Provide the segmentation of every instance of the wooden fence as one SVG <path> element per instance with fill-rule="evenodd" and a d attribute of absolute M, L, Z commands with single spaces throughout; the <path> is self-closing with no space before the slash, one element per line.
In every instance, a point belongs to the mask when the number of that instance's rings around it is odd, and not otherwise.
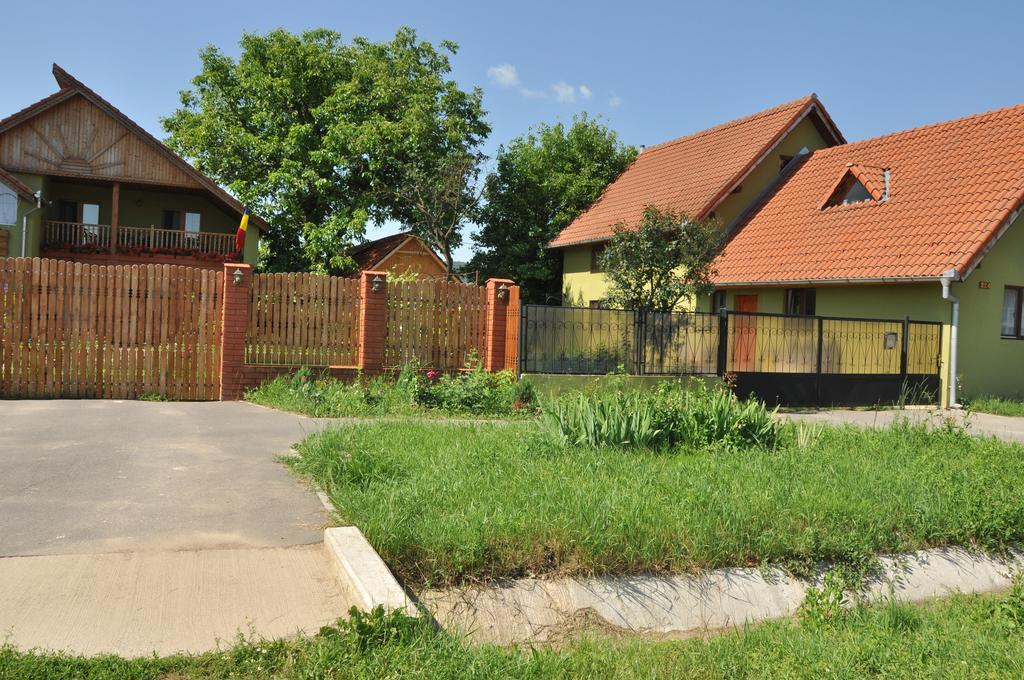
<path fill-rule="evenodd" d="M 187 400 L 218 399 L 219 384 L 222 277 L 219 272 L 166 265 L 103 266 L 42 259 L 0 259 L 0 396 L 20 398 L 48 397 L 133 398 L 148 394 Z"/>
<path fill-rule="evenodd" d="M 253 274 L 250 292 L 248 326 L 246 336 L 246 364 L 331 366 L 353 366 L 358 362 L 359 340 L 359 280 L 298 273 L 288 274 Z"/>
<path fill-rule="evenodd" d="M 387 288 L 387 330 L 384 361 L 385 368 L 396 368 L 414 361 L 425 367 L 447 370 L 458 370 L 466 367 L 472 358 L 483 359 L 485 343 L 486 290 L 481 287 L 439 280 L 389 282 Z"/>
<path fill-rule="evenodd" d="M 229 263 L 220 271 L 158 264 L 105 266 L 58 260 L 0 258 L 0 398 L 137 398 L 148 394 L 179 400 L 236 399 L 262 381 L 301 366 L 375 375 L 414 362 L 427 369 L 458 370 L 478 361 L 489 371 L 516 367 L 518 344 L 518 288 L 509 285 L 482 287 L 442 281 L 386 282 L 375 272 L 355 279 L 299 274 L 253 274 L 249 265 Z"/>

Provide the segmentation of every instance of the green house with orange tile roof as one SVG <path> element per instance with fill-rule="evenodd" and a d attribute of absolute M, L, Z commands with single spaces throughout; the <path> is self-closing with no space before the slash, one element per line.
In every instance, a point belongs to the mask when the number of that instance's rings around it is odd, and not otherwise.
<path fill-rule="evenodd" d="M 1024 397 L 1024 224 L 1024 105 L 852 143 L 822 134 L 823 122 L 832 125 L 816 97 L 808 97 L 820 119 L 817 125 L 803 127 L 799 150 L 786 140 L 801 128 L 784 125 L 778 142 L 761 152 L 737 193 L 731 180 L 700 207 L 682 200 L 697 176 L 726 177 L 729 172 L 700 168 L 728 155 L 712 150 L 684 159 L 641 158 L 614 183 L 594 206 L 558 236 L 551 246 L 564 248 L 566 289 L 594 305 L 604 292 L 602 277 L 581 266 L 608 236 L 611 224 L 638 219 L 629 212 L 649 203 L 673 207 L 703 218 L 716 212 L 730 234 L 716 265 L 715 296 L 699 301 L 699 308 L 842 317 L 899 318 L 942 322 L 941 404 L 986 394 Z M 763 135 L 753 147 L 764 147 L 764 124 L 779 128 L 772 114 L 800 104 L 793 103 L 652 149 L 657 150 L 740 125 Z M 735 138 L 720 142 L 731 149 L 746 148 Z M 767 177 L 768 164 L 775 165 L 774 177 Z"/>
<path fill-rule="evenodd" d="M 753 201 L 776 181 L 781 169 L 800 153 L 844 143 L 844 139 L 817 97 L 812 95 L 706 130 L 645 149 L 636 159 L 603 193 L 596 202 L 561 232 L 549 245 L 563 252 L 563 288 L 566 298 L 588 305 L 598 305 L 606 294 L 607 282 L 599 270 L 597 256 L 611 237 L 614 224 L 638 222 L 645 206 L 652 204 L 700 218 L 714 216 L 725 225 L 736 221 Z"/>

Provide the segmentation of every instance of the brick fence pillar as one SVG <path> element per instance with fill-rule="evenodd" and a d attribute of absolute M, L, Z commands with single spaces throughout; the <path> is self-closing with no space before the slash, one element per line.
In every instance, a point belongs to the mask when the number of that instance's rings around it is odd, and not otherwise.
<path fill-rule="evenodd" d="M 485 351 L 484 360 L 484 370 L 493 372 L 503 370 L 505 366 L 505 353 L 507 313 L 510 297 L 514 282 L 508 279 L 493 279 L 487 279 L 486 286 Z"/>
<path fill-rule="evenodd" d="M 252 273 L 250 265 L 237 263 L 225 263 L 223 267 L 223 288 L 221 326 L 220 400 L 224 401 L 241 399 L 246 387 L 243 380 L 243 373 L 245 358 L 245 338 L 248 320 L 248 310 Z"/>
<path fill-rule="evenodd" d="M 359 368 L 367 375 L 376 375 L 383 372 L 387 331 L 386 324 L 388 289 L 386 272 L 372 271 L 364 271 L 360 278 L 359 345 Z"/>

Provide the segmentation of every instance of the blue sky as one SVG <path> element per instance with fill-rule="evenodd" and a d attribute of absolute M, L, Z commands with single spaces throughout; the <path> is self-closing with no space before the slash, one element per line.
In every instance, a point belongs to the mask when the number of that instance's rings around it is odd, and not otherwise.
<path fill-rule="evenodd" d="M 1004 2 L 676 2 L 444 2 L 403 1 L 271 2 L 90 2 L 54 0 L 47 4 L 15 3 L 4 9 L 6 67 L 0 91 L 0 116 L 4 116 L 56 90 L 48 66 L 56 61 L 160 138 L 159 118 L 177 108 L 178 93 L 198 70 L 197 50 L 210 42 L 233 54 L 242 31 L 295 30 L 324 26 L 348 36 L 388 39 L 400 25 L 411 25 L 427 40 L 452 39 L 461 45 L 454 60 L 454 76 L 465 87 L 482 86 L 492 131 L 488 152 L 537 123 L 567 120 L 580 111 L 601 115 L 628 143 L 652 145 L 816 91 L 848 139 L 855 140 L 1019 103 L 1024 92 L 1024 54 L 1019 47 L 1024 3 Z"/>

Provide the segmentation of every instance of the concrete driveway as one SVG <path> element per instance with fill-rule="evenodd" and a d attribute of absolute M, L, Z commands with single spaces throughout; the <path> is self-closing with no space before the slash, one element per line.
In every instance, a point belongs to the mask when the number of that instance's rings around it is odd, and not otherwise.
<path fill-rule="evenodd" d="M 320 542 L 326 517 L 318 499 L 275 458 L 318 426 L 315 421 L 239 402 L 183 403 L 54 400 L 0 402 L 0 556 L 236 547 L 279 547 Z"/>
<path fill-rule="evenodd" d="M 323 530 L 329 519 L 315 494 L 275 459 L 310 432 L 327 423 L 242 403 L 176 403 L 121 401 L 54 400 L 50 401 L 0 401 L 0 636 L 21 647 L 40 647 L 89 654 L 107 651 L 127 655 L 207 650 L 244 632 L 274 637 L 315 630 L 345 614 L 350 603 L 338 584 L 323 545 Z"/>

